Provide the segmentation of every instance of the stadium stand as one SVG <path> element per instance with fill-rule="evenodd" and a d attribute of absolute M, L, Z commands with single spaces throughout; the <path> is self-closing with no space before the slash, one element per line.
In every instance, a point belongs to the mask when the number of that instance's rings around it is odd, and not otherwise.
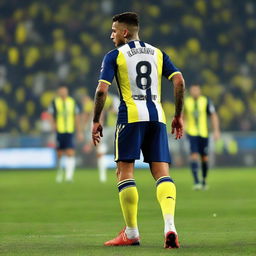
<path fill-rule="evenodd" d="M 106 34 L 110 34 L 111 16 L 118 12 L 131 10 L 140 13 L 143 29 L 141 33 L 142 39 L 160 47 L 170 55 L 178 67 L 182 70 L 188 86 L 192 83 L 200 83 L 204 94 L 210 96 L 216 105 L 221 121 L 222 130 L 243 131 L 253 131 L 256 127 L 256 32 L 256 4 L 254 0 L 234 1 L 228 0 L 192 1 L 178 0 L 146 1 L 127 1 L 108 0 L 94 1 L 71 0 L 63 1 L 37 1 L 1 0 L 0 5 L 1 14 L 0 22 L 0 132 L 31 134 L 40 133 L 40 115 L 48 106 L 59 83 L 65 81 L 72 88 L 71 92 L 75 94 L 82 88 L 87 88 L 88 94 L 92 96 L 96 85 L 103 54 L 113 48 L 111 40 L 106 41 Z"/>

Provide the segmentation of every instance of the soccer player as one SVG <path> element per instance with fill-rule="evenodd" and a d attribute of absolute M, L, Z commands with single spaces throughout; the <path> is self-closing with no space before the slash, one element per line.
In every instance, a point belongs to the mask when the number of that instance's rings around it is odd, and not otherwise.
<path fill-rule="evenodd" d="M 190 161 L 191 169 L 194 181 L 194 189 L 197 190 L 202 189 L 207 190 L 207 182 L 206 182 L 208 170 L 208 135 L 209 137 L 208 128 L 208 116 L 210 116 L 212 126 L 213 130 L 213 135 L 215 140 L 219 139 L 220 135 L 219 123 L 217 114 L 215 108 L 210 99 L 202 95 L 201 94 L 201 90 L 199 85 L 195 84 L 190 87 L 190 96 L 185 99 L 184 110 L 185 128 L 190 145 Z M 199 164 L 199 160 L 201 161 L 202 177 L 202 181 L 199 180 L 198 174 Z"/>
<path fill-rule="evenodd" d="M 75 130 L 77 130 L 77 137 L 80 142 L 83 138 L 83 135 L 81 131 L 80 118 L 80 110 L 76 102 L 73 98 L 69 96 L 68 88 L 64 84 L 58 88 L 57 93 L 57 97 L 53 101 L 51 105 L 48 110 L 51 115 L 51 121 L 53 128 L 56 132 L 57 142 L 57 150 L 58 160 L 59 164 L 57 172 L 56 181 L 59 183 L 63 181 L 64 170 L 65 172 L 65 180 L 72 183 L 75 169 L 75 159 L 74 138 Z"/>
<path fill-rule="evenodd" d="M 108 144 L 109 138 L 114 136 L 115 128 L 115 121 L 118 110 L 118 108 L 115 103 L 116 103 L 116 97 L 118 101 L 119 101 L 117 97 L 116 96 L 109 93 L 107 96 L 105 103 L 101 121 L 104 127 L 104 137 L 100 144 L 97 145 L 97 162 L 99 173 L 99 177 L 101 182 L 106 182 L 107 178 L 107 166 L 106 155 L 108 151 L 108 147 L 109 143 Z"/>
<path fill-rule="evenodd" d="M 119 103 L 118 97 L 109 93 L 106 99 L 104 112 L 101 116 L 101 121 L 104 125 L 104 137 L 100 144 L 97 145 L 96 150 L 97 164 L 100 182 L 105 183 L 107 180 L 107 166 L 106 155 L 108 151 L 108 145 L 111 143 L 108 143 L 109 139 L 113 137 L 115 130 L 114 130 L 116 115 L 118 111 L 118 107 L 116 106 L 117 99 Z M 93 101 L 90 97 L 86 95 L 83 100 L 84 109 L 83 113 L 86 138 L 88 134 L 88 123 L 90 123 L 89 129 L 91 129 L 91 125 L 93 112 Z M 86 152 L 90 152 L 92 150 L 93 144 L 91 140 L 91 135 L 90 138 L 90 142 L 85 145 Z"/>
<path fill-rule="evenodd" d="M 172 133 L 176 134 L 176 139 L 180 139 L 183 134 L 183 127 L 182 114 L 184 91 L 184 80 L 181 73 L 173 64 L 167 55 L 158 48 L 139 40 L 139 29 L 138 14 L 131 12 L 127 12 L 113 16 L 111 38 L 116 48 L 105 55 L 102 65 L 98 86 L 96 90 L 92 134 L 93 143 L 97 145 L 103 135 L 103 129 L 100 118 L 109 87 L 115 75 L 120 95 L 120 103 L 115 136 L 115 160 L 117 164 L 117 172 L 119 196 L 122 211 L 126 226 L 117 237 L 104 243 L 108 246 L 139 245 L 140 241 L 137 219 L 138 194 L 134 177 L 134 161 L 140 158 L 140 150 L 142 150 L 145 162 L 148 162 L 153 176 L 156 181 L 156 193 L 162 212 L 165 224 L 164 229 L 165 241 L 164 248 L 178 248 L 179 244 L 174 222 L 174 216 L 176 197 L 176 190 L 175 185 L 169 174 L 170 156 L 165 121 L 165 116 L 161 104 L 161 81 L 162 75 L 172 81 L 174 85 L 175 103 L 176 109 L 175 116 L 172 122 Z"/>

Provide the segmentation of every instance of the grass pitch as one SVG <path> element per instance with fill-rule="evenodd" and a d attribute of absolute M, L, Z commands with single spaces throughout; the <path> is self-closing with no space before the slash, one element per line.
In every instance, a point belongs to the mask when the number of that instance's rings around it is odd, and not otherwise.
<path fill-rule="evenodd" d="M 78 170 L 75 175 L 75 182 L 71 184 L 55 184 L 55 171 L 0 171 L 0 255 L 47 255 L 124 256 L 141 256 L 148 255 L 152 256 L 173 255 L 205 256 L 218 255 L 256 255 L 256 216 L 255 189 L 256 173 L 255 169 L 243 169 L 222 169 L 212 170 L 209 177 L 210 189 L 206 191 L 192 191 L 192 182 L 189 170 L 172 170 L 172 177 L 176 180 L 177 190 L 176 225 L 179 233 L 181 248 L 177 250 L 163 250 L 163 223 L 159 206 L 156 199 L 155 190 L 155 184 L 149 172 L 145 170 L 136 170 L 136 181 L 140 196 L 139 211 L 138 218 L 142 245 L 138 247 L 104 247 L 103 242 L 114 237 L 124 225 L 119 205 L 114 171 L 108 171 L 108 180 L 106 184 L 101 184 L 98 180 L 97 170 Z"/>

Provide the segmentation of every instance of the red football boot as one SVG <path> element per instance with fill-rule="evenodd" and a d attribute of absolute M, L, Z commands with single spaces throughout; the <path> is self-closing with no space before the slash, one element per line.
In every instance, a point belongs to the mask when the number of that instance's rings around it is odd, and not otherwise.
<path fill-rule="evenodd" d="M 175 232 L 171 231 L 167 233 L 165 237 L 164 248 L 168 248 L 170 249 L 175 248 L 179 248 L 180 246 L 178 240 L 178 236 Z"/>
<path fill-rule="evenodd" d="M 122 230 L 121 230 L 117 237 L 104 243 L 105 246 L 133 246 L 140 245 L 140 239 L 139 237 L 134 239 L 129 239 L 125 233 L 125 228 Z"/>

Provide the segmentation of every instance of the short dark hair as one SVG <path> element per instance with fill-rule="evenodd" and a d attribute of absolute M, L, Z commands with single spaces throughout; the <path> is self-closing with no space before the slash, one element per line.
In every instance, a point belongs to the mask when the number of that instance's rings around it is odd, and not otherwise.
<path fill-rule="evenodd" d="M 139 25 L 139 23 L 138 14 L 134 12 L 123 12 L 125 13 L 118 14 L 112 17 L 114 18 L 112 18 L 113 22 L 119 21 L 118 22 L 127 24 L 128 25 L 132 25 L 138 27 Z"/>

